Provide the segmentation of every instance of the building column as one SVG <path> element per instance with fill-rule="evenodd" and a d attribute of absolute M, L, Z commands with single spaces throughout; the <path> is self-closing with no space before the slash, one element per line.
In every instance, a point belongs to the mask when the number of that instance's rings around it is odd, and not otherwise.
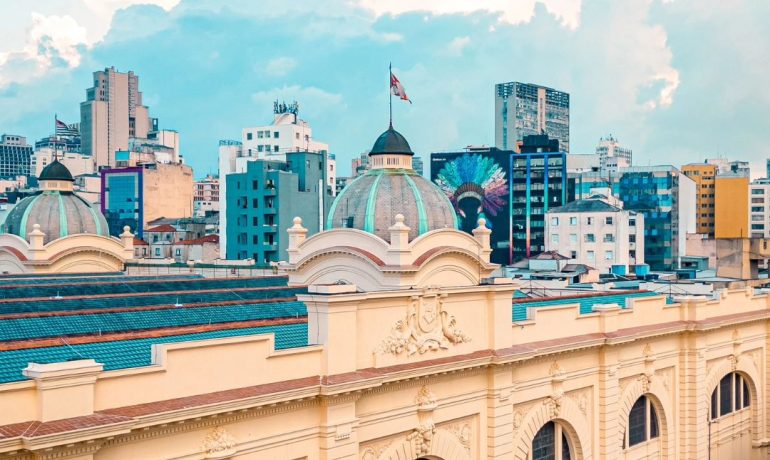
<path fill-rule="evenodd" d="M 358 420 L 356 416 L 356 405 L 359 395 L 355 394 L 346 394 L 348 395 L 335 396 L 323 398 L 321 405 L 319 440 L 320 460 L 357 459 L 359 450 L 357 435 Z"/>
<path fill-rule="evenodd" d="M 487 420 L 486 459 L 508 459 L 513 457 L 514 425 L 512 391 L 512 375 L 510 365 L 492 367 L 488 372 L 487 413 Z"/>
<path fill-rule="evenodd" d="M 709 435 L 709 414 L 710 396 L 707 389 L 703 387 L 707 377 L 707 371 L 705 353 L 706 343 L 702 337 L 693 336 L 682 340 L 683 349 L 680 354 L 679 378 L 679 398 L 678 411 L 680 415 L 678 427 L 670 427 L 679 430 L 678 434 L 680 449 L 679 458 L 708 458 L 710 442 Z"/>
<path fill-rule="evenodd" d="M 619 402 L 621 395 L 618 376 L 619 367 L 617 351 L 611 347 L 604 347 L 600 355 L 601 362 L 599 368 L 599 384 L 596 411 L 593 418 L 598 427 L 595 439 L 596 452 L 594 452 L 593 458 L 621 458 L 621 446 L 618 442 L 618 430 Z"/>

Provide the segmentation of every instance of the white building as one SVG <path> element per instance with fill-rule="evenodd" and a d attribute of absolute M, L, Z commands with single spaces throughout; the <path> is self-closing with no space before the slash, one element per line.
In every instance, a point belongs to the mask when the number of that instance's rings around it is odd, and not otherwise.
<path fill-rule="evenodd" d="M 599 158 L 599 167 L 602 172 L 616 171 L 620 168 L 624 168 L 632 166 L 632 151 L 630 148 L 622 147 L 617 140 L 611 134 L 606 138 L 601 138 L 596 148 L 596 153 Z"/>
<path fill-rule="evenodd" d="M 770 179 L 764 178 L 753 181 L 750 185 L 749 203 L 750 209 L 750 236 L 753 238 L 770 238 Z"/>
<path fill-rule="evenodd" d="M 56 152 L 52 147 L 44 147 L 36 149 L 30 158 L 30 174 L 35 177 L 39 177 L 43 169 L 54 160 L 54 156 L 57 155 L 60 162 L 67 167 L 73 176 L 78 176 L 84 174 L 90 174 L 94 172 L 94 164 L 91 156 L 75 152 Z"/>
<path fill-rule="evenodd" d="M 721 157 L 719 158 L 715 158 L 707 159 L 705 163 L 717 166 L 717 175 L 722 175 L 731 173 L 743 177 L 751 177 L 750 165 L 748 161 L 734 160 L 732 161 L 726 158 Z"/>
<path fill-rule="evenodd" d="M 206 214 L 212 212 L 219 212 L 220 208 L 220 202 L 219 198 L 220 188 L 220 182 L 217 176 L 208 175 L 199 181 L 194 182 L 193 198 L 194 202 L 194 212 L 196 217 L 205 217 Z"/>
<path fill-rule="evenodd" d="M 555 251 L 570 258 L 574 263 L 583 264 L 596 268 L 602 273 L 610 272 L 613 266 L 624 266 L 626 274 L 631 266 L 644 263 L 644 216 L 640 213 L 623 209 L 620 201 L 611 197 L 606 190 L 585 199 L 577 200 L 560 207 L 550 209 L 546 214 L 546 251 Z"/>
<path fill-rule="evenodd" d="M 296 102 L 290 105 L 274 102 L 274 119 L 271 125 L 251 127 L 242 129 L 242 141 L 222 140 L 219 145 L 219 171 L 220 253 L 222 259 L 226 259 L 227 235 L 226 203 L 227 199 L 226 176 L 229 174 L 246 172 L 249 161 L 263 160 L 286 161 L 286 152 L 307 151 L 325 153 L 327 158 L 327 185 L 336 196 L 336 162 L 333 155 L 328 154 L 329 145 L 312 138 L 312 130 L 309 123 L 298 118 L 298 106 Z"/>
<path fill-rule="evenodd" d="M 600 158 L 598 154 L 571 154 L 566 156 L 567 164 L 567 173 L 580 173 L 584 172 L 597 171 L 599 170 Z"/>

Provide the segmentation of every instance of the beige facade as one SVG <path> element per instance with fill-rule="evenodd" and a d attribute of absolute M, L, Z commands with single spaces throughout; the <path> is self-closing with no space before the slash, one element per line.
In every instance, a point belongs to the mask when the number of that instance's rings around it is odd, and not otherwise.
<path fill-rule="evenodd" d="M 592 312 L 581 314 L 578 301 L 532 309 L 525 321 L 512 322 L 512 296 L 518 286 L 509 279 L 489 278 L 495 266 L 489 263 L 489 230 L 481 223 L 472 236 L 453 230 L 434 230 L 410 242 L 403 218 L 390 228 L 390 243 L 362 231 L 340 228 L 307 238 L 299 220 L 290 230 L 290 262 L 284 267 L 292 284 L 309 284 L 308 294 L 299 297 L 308 307 L 308 346 L 275 352 L 273 335 L 239 337 L 155 346 L 149 367 L 109 371 L 90 359 L 48 364 L 30 364 L 24 372 L 30 380 L 0 386 L 0 451 L 9 459 L 53 458 L 80 459 L 452 459 L 529 459 L 555 446 L 557 458 L 586 459 L 759 459 L 768 457 L 767 352 L 770 297 L 746 291 L 724 291 L 712 300 L 680 298 L 669 304 L 662 295 L 627 299 L 623 305 L 595 303 Z M 725 410 L 712 417 L 712 394 Z"/>
<path fill-rule="evenodd" d="M 170 218 L 180 218 L 193 217 L 193 173 L 191 167 L 181 164 L 162 164 L 158 163 L 149 167 L 145 167 L 143 171 L 144 177 L 144 224 L 163 217 Z"/>

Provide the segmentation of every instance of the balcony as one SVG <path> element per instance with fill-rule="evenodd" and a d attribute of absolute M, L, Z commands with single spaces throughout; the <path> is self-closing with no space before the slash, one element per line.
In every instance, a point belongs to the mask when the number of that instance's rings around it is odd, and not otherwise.
<path fill-rule="evenodd" d="M 274 187 L 266 187 L 263 191 L 264 196 L 266 196 L 273 197 L 277 195 L 277 189 Z"/>

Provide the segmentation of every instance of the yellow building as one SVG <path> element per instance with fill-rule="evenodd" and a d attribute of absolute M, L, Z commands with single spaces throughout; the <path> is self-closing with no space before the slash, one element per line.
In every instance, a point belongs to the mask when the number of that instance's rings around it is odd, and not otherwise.
<path fill-rule="evenodd" d="M 714 207 L 715 221 L 715 238 L 746 238 L 750 236 L 749 225 L 749 177 L 734 175 L 717 175 L 715 183 L 715 203 Z"/>
<path fill-rule="evenodd" d="M 717 165 L 701 163 L 693 163 L 682 166 L 681 170 L 684 174 L 695 182 L 696 188 L 696 233 L 706 234 L 714 238 L 715 232 L 715 182 L 717 171 Z"/>

